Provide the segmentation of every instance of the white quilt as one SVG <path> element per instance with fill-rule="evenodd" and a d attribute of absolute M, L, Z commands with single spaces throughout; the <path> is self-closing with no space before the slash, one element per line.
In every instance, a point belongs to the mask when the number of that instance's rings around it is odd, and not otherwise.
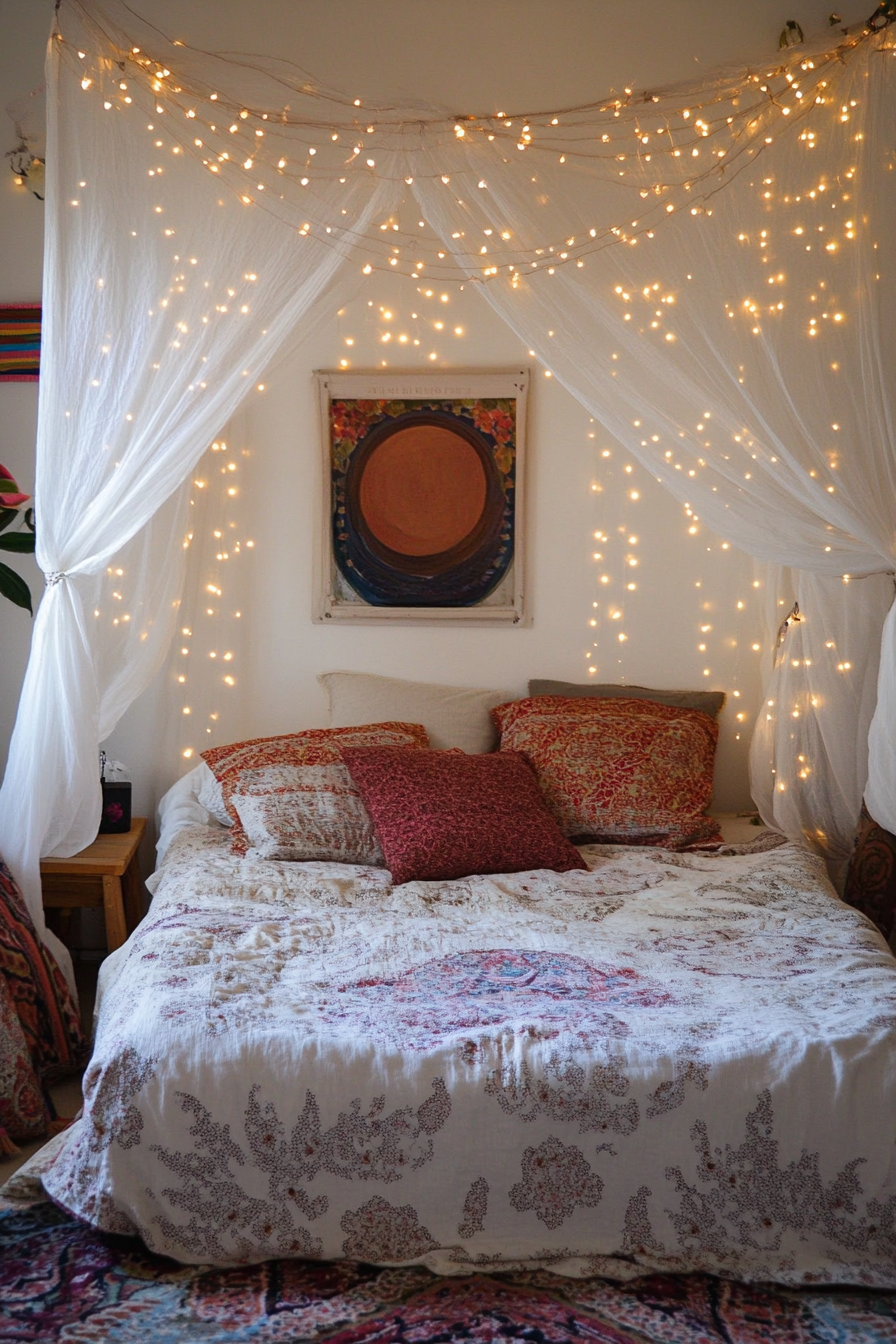
<path fill-rule="evenodd" d="M 85 1079 L 85 1108 L 42 1181 L 54 1200 L 100 1229 L 140 1234 L 150 1247 L 183 1262 L 230 1264 L 286 1255 L 422 1263 L 444 1273 L 538 1263 L 572 1275 L 705 1270 L 736 1278 L 896 1287 L 896 961 L 870 923 L 834 897 L 818 860 L 794 846 L 734 857 L 586 846 L 591 872 L 522 874 L 392 886 L 383 870 L 322 864 L 255 863 L 233 859 L 221 831 L 195 826 L 176 835 L 161 867 L 151 914 L 104 968 L 96 1053 Z"/>

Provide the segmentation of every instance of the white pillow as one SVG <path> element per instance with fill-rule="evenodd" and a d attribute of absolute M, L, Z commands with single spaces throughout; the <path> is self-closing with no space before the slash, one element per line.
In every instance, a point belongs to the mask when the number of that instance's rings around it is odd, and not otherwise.
<path fill-rule="evenodd" d="M 222 785 L 207 764 L 203 762 L 201 766 L 197 767 L 197 785 L 196 796 L 199 803 L 212 817 L 222 825 L 228 827 L 232 827 L 233 821 L 224 804 Z"/>
<path fill-rule="evenodd" d="M 157 862 L 161 865 L 173 839 L 184 828 L 198 825 L 203 826 L 215 823 L 207 805 L 209 790 L 206 788 L 207 802 L 201 802 L 199 797 L 205 777 L 211 773 L 203 761 L 183 776 L 160 798 L 156 815 L 159 832 L 157 844 Z M 159 878 L 157 871 L 146 880 L 148 888 L 153 895 Z M 232 820 L 227 816 L 225 824 L 230 828 Z M 217 783 L 212 775 L 212 782 Z"/>
<path fill-rule="evenodd" d="M 418 722 L 426 728 L 432 749 L 459 748 L 470 754 L 486 753 L 496 749 L 499 736 L 489 713 L 491 708 L 518 697 L 502 691 L 414 682 L 372 674 L 345 672 L 328 672 L 317 677 L 327 694 L 330 714 L 330 727 L 347 727 L 386 721 Z"/>

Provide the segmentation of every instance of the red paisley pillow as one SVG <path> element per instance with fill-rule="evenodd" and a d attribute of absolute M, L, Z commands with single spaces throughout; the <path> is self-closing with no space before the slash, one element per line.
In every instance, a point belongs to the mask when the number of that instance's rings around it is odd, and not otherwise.
<path fill-rule="evenodd" d="M 224 805 L 233 822 L 231 833 L 231 853 L 245 854 L 250 845 L 232 800 L 233 794 L 285 790 L 292 786 L 295 767 L 328 765 L 340 761 L 340 745 L 380 745 L 400 748 L 428 748 L 428 736 L 421 724 L 386 722 L 355 727 L 307 730 L 303 732 L 250 740 L 208 749 L 200 753 L 221 785 Z"/>
<path fill-rule="evenodd" d="M 472 756 L 461 753 L 370 747 L 344 747 L 341 754 L 371 818 L 395 885 L 416 880 L 455 879 L 475 874 L 506 873 L 544 869 L 562 872 L 588 868 L 576 849 L 564 838 L 545 805 L 532 770 L 518 753 L 508 752 Z"/>
<path fill-rule="evenodd" d="M 700 711 L 623 698 L 587 699 L 543 695 L 498 706 L 492 712 L 501 733 L 501 751 L 521 752 L 535 771 L 547 804 L 565 835 L 601 843 L 638 844 L 674 848 L 721 840 L 716 821 L 704 815 L 712 794 L 714 754 L 719 730 L 716 721 Z"/>

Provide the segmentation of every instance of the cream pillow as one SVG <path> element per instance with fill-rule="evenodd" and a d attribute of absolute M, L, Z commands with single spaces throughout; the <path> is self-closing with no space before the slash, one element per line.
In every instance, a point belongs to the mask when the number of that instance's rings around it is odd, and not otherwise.
<path fill-rule="evenodd" d="M 498 735 L 490 714 L 492 708 L 516 697 L 501 691 L 421 683 L 371 674 L 347 672 L 330 672 L 317 676 L 328 697 L 331 727 L 350 727 L 399 718 L 421 724 L 426 728 L 431 747 L 438 750 L 459 748 L 469 754 L 479 754 L 496 750 Z"/>

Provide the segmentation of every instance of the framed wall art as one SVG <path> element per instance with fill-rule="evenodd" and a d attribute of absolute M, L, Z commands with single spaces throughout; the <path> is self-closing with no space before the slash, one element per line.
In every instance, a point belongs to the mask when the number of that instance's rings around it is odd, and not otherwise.
<path fill-rule="evenodd" d="M 524 618 L 523 568 L 526 408 L 529 380 L 528 370 L 449 371 L 445 372 L 316 372 L 323 449 L 322 498 L 314 619 L 318 621 L 508 623 L 520 625 Z"/>

